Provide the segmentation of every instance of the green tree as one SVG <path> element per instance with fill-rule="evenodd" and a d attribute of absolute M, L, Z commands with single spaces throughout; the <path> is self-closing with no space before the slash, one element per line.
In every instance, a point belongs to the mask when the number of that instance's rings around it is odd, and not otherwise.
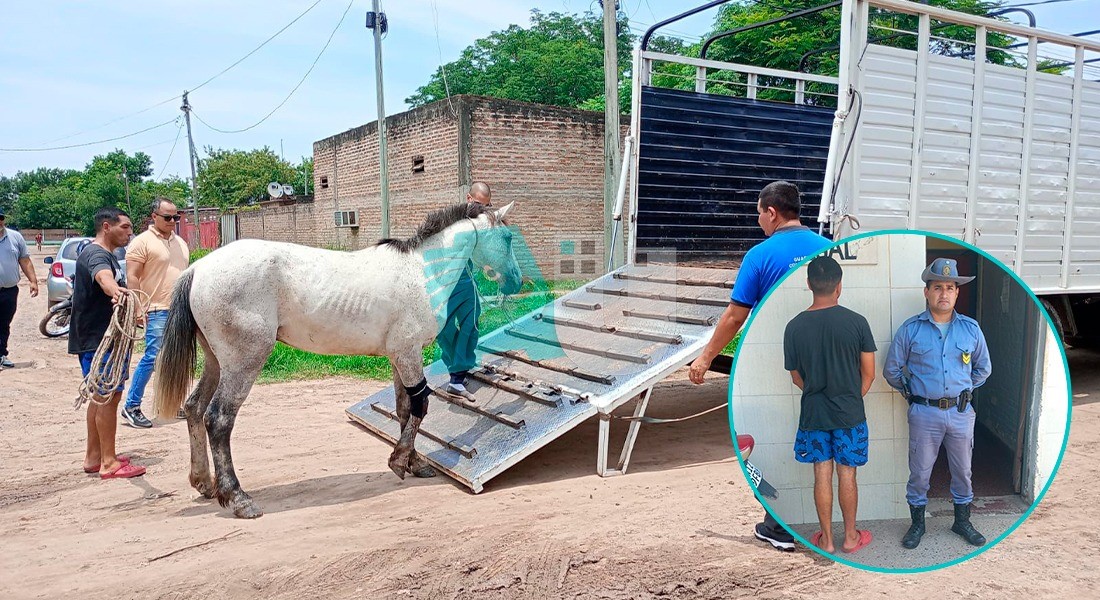
<path fill-rule="evenodd" d="M 293 183 L 299 175 L 294 166 L 282 159 L 267 146 L 261 149 L 251 150 L 228 150 L 209 147 L 205 149 L 207 156 L 199 162 L 198 191 L 201 206 L 216 206 L 224 210 L 267 198 L 267 186 L 270 182 Z"/>
<path fill-rule="evenodd" d="M 707 59 L 796 71 L 806 55 L 806 72 L 835 76 L 839 69 L 840 18 L 839 7 L 719 39 L 708 50 Z M 709 35 L 728 31 L 822 4 L 821 0 L 738 0 L 721 8 Z M 915 50 L 917 41 L 915 35 L 898 35 L 884 28 L 916 32 L 918 17 L 874 10 L 870 16 L 872 26 L 869 35 L 876 43 Z M 972 50 L 974 30 L 968 26 L 934 24 L 933 52 L 946 55 L 964 55 Z M 694 90 L 695 68 L 686 65 L 662 64 L 655 69 L 654 85 Z M 929 4 L 966 13 L 988 16 L 1004 4 L 1004 0 L 930 0 Z M 708 92 L 745 96 L 744 75 L 720 71 L 708 75 Z M 812 95 L 813 92 L 835 93 L 835 86 L 809 84 L 807 102 L 835 106 L 835 98 Z M 794 93 L 773 89 L 762 89 L 757 97 L 791 101 Z M 987 39 L 989 47 L 1005 47 L 1015 40 L 1001 34 L 990 33 Z M 1007 52 L 991 51 L 988 59 L 995 64 L 1010 64 L 1014 59 Z M 775 81 L 760 77 L 759 86 L 789 87 L 789 80 Z M 689 56 L 699 56 L 702 44 L 695 44 L 682 52 Z"/>
<path fill-rule="evenodd" d="M 300 163 L 295 169 L 297 173 L 296 178 L 292 183 L 297 193 L 304 194 L 308 191 L 312 192 L 313 188 L 314 160 L 312 156 L 307 157 L 303 156 Z"/>
<path fill-rule="evenodd" d="M 437 70 L 426 83 L 405 101 L 415 107 L 446 98 L 448 93 L 480 95 L 575 108 L 583 105 L 587 108 L 603 104 L 603 18 L 588 11 L 583 16 L 533 10 L 529 27 L 513 26 L 480 39 L 463 51 L 459 59 Z M 620 81 L 630 65 L 630 49 L 635 37 L 629 32 L 626 19 L 620 16 L 618 42 L 619 73 Z M 629 108 L 629 94 L 620 94 L 622 106 Z"/>
<path fill-rule="evenodd" d="M 12 177 L 0 176 L 0 207 L 7 212 L 14 211 L 16 203 L 20 196 L 30 191 L 60 184 L 64 181 L 78 176 L 81 172 L 76 170 L 45 167 L 41 167 L 28 172 L 19 171 Z"/>

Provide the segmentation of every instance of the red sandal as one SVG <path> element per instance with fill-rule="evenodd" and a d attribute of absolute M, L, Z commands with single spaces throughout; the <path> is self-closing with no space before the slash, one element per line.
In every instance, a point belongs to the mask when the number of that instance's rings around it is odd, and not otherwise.
<path fill-rule="evenodd" d="M 115 457 L 121 464 L 125 465 L 130 463 L 130 457 L 122 455 L 119 455 Z M 99 467 L 94 467 L 90 469 L 85 468 L 83 472 L 90 474 L 94 474 L 99 473 L 100 469 Z"/>
<path fill-rule="evenodd" d="M 145 467 L 138 466 L 127 463 L 121 466 L 113 472 L 100 474 L 100 479 L 123 478 L 129 478 L 141 476 L 146 473 Z"/>

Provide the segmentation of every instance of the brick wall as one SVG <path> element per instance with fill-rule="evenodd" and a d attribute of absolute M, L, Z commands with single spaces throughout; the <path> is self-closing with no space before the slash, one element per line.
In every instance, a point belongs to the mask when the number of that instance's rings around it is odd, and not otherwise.
<path fill-rule="evenodd" d="M 489 98 L 471 98 L 471 136 L 470 160 L 472 179 L 488 181 L 494 190 L 494 204 L 518 201 L 513 224 L 519 228 L 536 259 L 543 279 L 591 279 L 604 272 L 603 198 L 603 114 Z"/>
<path fill-rule="evenodd" d="M 387 118 L 391 237 L 408 237 L 429 211 L 464 199 L 470 181 L 483 180 L 491 185 L 495 206 L 519 201 L 511 223 L 518 228 L 534 257 L 539 273 L 524 272 L 547 279 L 590 279 L 603 272 L 603 114 L 483 97 L 457 96 Z M 314 143 L 314 202 L 240 213 L 239 236 L 295 242 L 320 247 L 356 249 L 375 243 L 381 236 L 377 122 L 373 122 Z M 335 227 L 333 213 L 338 210 L 359 210 L 359 228 Z M 420 160 L 423 168 L 414 173 L 414 159 Z"/>

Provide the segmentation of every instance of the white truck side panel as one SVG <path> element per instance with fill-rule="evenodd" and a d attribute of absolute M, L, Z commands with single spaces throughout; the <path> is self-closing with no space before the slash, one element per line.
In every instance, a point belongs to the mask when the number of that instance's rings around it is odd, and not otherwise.
<path fill-rule="evenodd" d="M 973 224 L 976 244 L 1017 271 L 1034 290 L 1047 292 L 1100 291 L 1100 83 L 1084 81 L 1076 169 L 1070 169 L 1074 80 L 1069 77 L 1036 72 L 1030 129 L 1026 112 L 1026 69 L 985 64 L 982 85 L 976 85 L 974 61 L 930 54 L 923 86 L 918 73 L 917 52 L 871 44 L 859 64 L 863 109 L 857 138 L 859 162 L 846 164 L 845 182 L 837 203 L 860 220 L 863 230 L 915 227 L 964 239 L 967 232 L 967 210 L 974 210 Z M 1065 231 L 1071 190 L 1074 198 L 1068 258 Z M 973 124 L 975 89 L 980 90 L 981 124 Z M 1061 287 L 1062 260 L 1069 259 L 1069 288 Z M 977 168 L 971 169 L 971 139 L 978 137 Z M 971 172 L 976 174 L 977 197 L 968 202 Z M 845 198 L 842 190 L 852 188 L 858 177 L 858 198 Z M 917 113 L 923 111 L 923 129 L 916 132 Z M 910 202 L 910 188 L 917 184 L 916 201 Z M 1022 260 L 1017 265 L 1018 245 L 1022 240 Z"/>

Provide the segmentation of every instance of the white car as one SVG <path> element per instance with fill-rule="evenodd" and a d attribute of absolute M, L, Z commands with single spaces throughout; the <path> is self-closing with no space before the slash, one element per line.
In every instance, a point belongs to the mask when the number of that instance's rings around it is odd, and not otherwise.
<path fill-rule="evenodd" d="M 89 237 L 72 237 L 64 240 L 58 249 L 56 257 L 45 257 L 44 262 L 51 267 L 46 282 L 48 307 L 68 298 L 72 292 L 67 282 L 75 274 L 75 264 L 80 250 L 94 239 Z M 126 249 L 123 247 L 116 249 L 115 254 L 124 269 Z"/>

